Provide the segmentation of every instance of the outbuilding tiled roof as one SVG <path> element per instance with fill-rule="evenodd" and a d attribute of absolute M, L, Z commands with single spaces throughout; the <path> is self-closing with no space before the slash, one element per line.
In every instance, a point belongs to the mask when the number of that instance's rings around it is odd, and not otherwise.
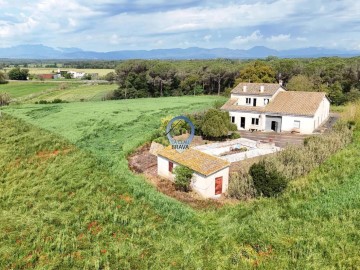
<path fill-rule="evenodd" d="M 280 88 L 284 90 L 285 90 L 282 86 L 276 83 L 239 83 L 231 92 L 232 94 L 245 95 L 254 95 L 267 96 L 271 96 L 275 94 Z M 260 91 L 262 86 L 263 88 L 263 92 Z M 246 92 L 244 91 L 244 87 L 246 88 Z"/>
<path fill-rule="evenodd" d="M 210 175 L 223 169 L 231 165 L 226 161 L 216 157 L 207 154 L 191 148 L 185 150 L 184 152 L 180 153 L 174 149 L 169 146 L 158 152 L 158 155 L 164 157 L 168 159 L 184 166 L 188 167 L 194 171 L 206 176 Z"/>
<path fill-rule="evenodd" d="M 292 115 L 313 116 L 318 108 L 320 104 L 326 95 L 324 92 L 312 92 L 290 91 L 282 91 L 277 94 L 270 102 L 269 104 L 263 107 L 243 106 L 236 105 L 237 99 L 233 98 L 229 99 L 221 108 L 222 110 L 229 111 L 254 112 L 259 113 L 273 113 L 285 115 Z"/>

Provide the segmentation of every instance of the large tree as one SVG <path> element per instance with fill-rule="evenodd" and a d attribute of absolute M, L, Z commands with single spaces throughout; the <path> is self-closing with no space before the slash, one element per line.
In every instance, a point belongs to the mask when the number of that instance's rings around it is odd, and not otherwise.
<path fill-rule="evenodd" d="M 272 67 L 267 65 L 266 63 L 257 60 L 257 61 L 249 63 L 247 66 L 240 71 L 240 77 L 243 82 L 260 83 L 272 83 L 276 82 L 276 74 Z"/>
<path fill-rule="evenodd" d="M 27 78 L 29 74 L 29 70 L 27 69 L 20 69 L 19 67 L 15 67 L 8 72 L 8 76 L 10 80 L 27 80 Z"/>

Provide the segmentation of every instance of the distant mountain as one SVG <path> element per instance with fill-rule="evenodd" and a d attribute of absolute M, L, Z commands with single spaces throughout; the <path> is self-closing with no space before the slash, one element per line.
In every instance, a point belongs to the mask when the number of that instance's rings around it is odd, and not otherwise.
<path fill-rule="evenodd" d="M 276 50 L 261 46 L 257 46 L 247 50 L 235 50 L 226 48 L 204 49 L 205 48 L 192 47 L 185 49 L 178 48 L 170 49 L 138 50 L 128 50 L 105 52 L 84 51 L 78 48 L 53 48 L 39 44 L 37 45 L 22 45 L 6 48 L 0 48 L 0 58 L 25 59 L 83 59 L 114 60 L 137 59 L 212 59 L 217 58 L 244 59 L 265 58 L 269 56 L 275 56 L 283 58 L 310 58 L 332 56 L 350 57 L 360 55 L 360 51 L 341 50 L 329 49 L 317 47 L 313 47 L 287 50 Z"/>

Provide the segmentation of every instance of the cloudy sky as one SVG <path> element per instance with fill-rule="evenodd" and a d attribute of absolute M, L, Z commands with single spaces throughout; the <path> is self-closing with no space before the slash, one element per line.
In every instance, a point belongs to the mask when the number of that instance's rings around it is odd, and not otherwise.
<path fill-rule="evenodd" d="M 129 49 L 185 48 L 195 46 L 207 48 L 226 47 L 236 49 L 247 49 L 257 45 L 261 45 L 276 49 L 285 49 L 314 46 L 347 49 L 360 49 L 360 1 L 348 0 L 227 0 L 220 1 L 198 0 L 77 0 L 68 1 L 47 0 L 0 0 L 0 47 L 7 47 L 22 44 L 42 44 L 54 47 L 76 47 L 88 50 L 105 51 Z"/>

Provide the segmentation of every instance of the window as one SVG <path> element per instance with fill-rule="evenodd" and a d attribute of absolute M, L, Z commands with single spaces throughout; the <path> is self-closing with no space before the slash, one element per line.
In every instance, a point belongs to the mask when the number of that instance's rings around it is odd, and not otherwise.
<path fill-rule="evenodd" d="M 169 161 L 169 169 L 168 167 L 169 172 L 171 172 L 172 174 L 173 170 L 173 162 Z"/>
<path fill-rule="evenodd" d="M 300 126 L 300 121 L 296 120 L 294 120 L 294 128 L 298 128 L 299 130 Z"/>
<path fill-rule="evenodd" d="M 251 98 L 246 98 L 246 104 L 251 104 Z"/>
<path fill-rule="evenodd" d="M 231 116 L 231 122 L 234 123 L 235 123 L 235 116 Z"/>
<path fill-rule="evenodd" d="M 269 103 L 269 99 L 264 99 L 264 105 L 267 105 Z"/>
<path fill-rule="evenodd" d="M 259 119 L 257 118 L 252 118 L 252 125 L 259 125 Z"/>

